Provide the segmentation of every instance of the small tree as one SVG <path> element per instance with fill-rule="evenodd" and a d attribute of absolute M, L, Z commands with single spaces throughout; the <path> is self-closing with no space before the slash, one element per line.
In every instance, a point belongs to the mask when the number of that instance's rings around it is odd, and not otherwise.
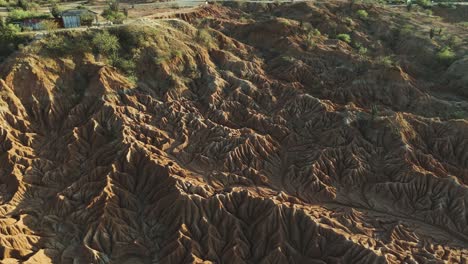
<path fill-rule="evenodd" d="M 115 11 L 111 9 L 113 8 L 107 8 L 109 9 L 105 9 L 102 13 L 102 16 L 108 20 L 113 22 L 116 23 L 122 23 L 126 16 L 125 15 L 125 14 L 119 11 Z"/>
<path fill-rule="evenodd" d="M 58 18 L 61 16 L 62 9 L 61 11 L 61 9 L 55 2 L 50 8 L 49 10 L 53 17 Z"/>
<path fill-rule="evenodd" d="M 17 26 L 12 24 L 8 24 L 0 20 L 0 42 L 2 42 L 7 43 L 13 41 L 16 37 L 16 35 L 19 31 L 20 33 L 20 28 Z"/>
<path fill-rule="evenodd" d="M 117 37 L 113 35 L 112 35 L 107 31 L 97 33 L 94 37 L 93 36 L 92 43 L 95 49 L 99 54 L 108 56 L 113 54 L 117 52 L 120 47 L 120 45 Z"/>
<path fill-rule="evenodd" d="M 80 20 L 82 25 L 89 26 L 91 26 L 94 20 L 94 15 L 90 12 L 83 12 L 80 16 Z"/>

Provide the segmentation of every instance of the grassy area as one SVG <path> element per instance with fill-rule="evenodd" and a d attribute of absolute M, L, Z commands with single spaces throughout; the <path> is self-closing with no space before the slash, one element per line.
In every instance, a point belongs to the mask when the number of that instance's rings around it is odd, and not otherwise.
<path fill-rule="evenodd" d="M 7 20 L 10 22 L 16 21 L 20 21 L 25 19 L 44 18 L 50 18 L 51 16 L 50 14 L 37 12 L 38 11 L 34 11 L 19 9 L 15 9 L 11 11 L 10 11 L 8 15 Z"/>

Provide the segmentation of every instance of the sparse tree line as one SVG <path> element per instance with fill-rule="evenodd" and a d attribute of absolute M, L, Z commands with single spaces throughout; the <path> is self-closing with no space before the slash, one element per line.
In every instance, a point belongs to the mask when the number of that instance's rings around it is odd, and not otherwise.
<path fill-rule="evenodd" d="M 27 23 L 21 23 L 30 20 L 41 20 L 40 24 L 37 28 L 48 30 L 53 30 L 58 28 L 59 24 L 58 22 L 61 17 L 62 12 L 65 11 L 56 0 L 50 0 L 42 2 L 38 2 L 25 0 L 0 0 L 0 6 L 6 6 L 8 9 L 8 15 L 3 22 L 9 24 L 14 24 L 20 26 L 21 31 L 29 31 L 34 30 L 27 25 Z M 120 9 L 119 0 L 109 0 L 107 8 L 101 14 L 105 19 L 114 23 L 122 23 L 128 16 L 128 10 L 125 8 Z M 91 26 L 94 20 L 94 16 L 88 12 L 83 12 L 80 16 L 81 25 Z M 40 12 L 39 9 L 42 6 L 46 6 L 49 8 L 49 12 Z M 86 6 L 80 5 L 72 9 L 86 9 Z"/>
<path fill-rule="evenodd" d="M 24 0 L 0 0 L 0 6 L 7 7 L 9 11 L 8 16 L 0 20 L 0 59 L 6 56 L 17 49 L 19 45 L 23 45 L 32 39 L 32 35 L 24 34 L 19 33 L 42 29 L 50 32 L 60 27 L 60 21 L 63 10 L 57 1 L 51 0 L 39 2 Z M 109 21 L 116 23 L 123 23 L 123 21 L 128 15 L 128 9 L 120 9 L 118 0 L 109 0 L 107 8 L 103 11 L 102 16 Z M 86 26 L 91 26 L 94 21 L 95 16 L 89 12 L 83 12 L 80 16 L 80 24 Z M 49 7 L 49 13 L 39 12 L 40 5 Z M 84 6 L 79 6 L 75 9 L 80 9 L 85 8 Z"/>

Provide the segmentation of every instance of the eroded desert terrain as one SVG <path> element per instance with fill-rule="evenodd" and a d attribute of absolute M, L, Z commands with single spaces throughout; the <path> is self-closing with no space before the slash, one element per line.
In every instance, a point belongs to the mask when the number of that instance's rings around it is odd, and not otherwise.
<path fill-rule="evenodd" d="M 446 33 L 458 36 L 457 62 L 448 64 L 433 55 L 446 44 L 440 35 L 429 40 L 427 24 L 416 22 L 431 19 L 424 14 L 405 15 L 403 11 L 379 6 L 350 5 L 346 3 L 246 4 L 209 5 L 193 12 L 107 30 L 120 40 L 119 56 L 135 62 L 134 75 L 128 77 L 122 63 L 113 65 L 91 48 L 93 31 L 61 34 L 73 41 L 63 50 L 49 43 L 61 43 L 57 36 L 50 36 L 32 43 L 0 64 L 0 257 L 3 263 L 391 263 L 466 263 L 468 259 L 468 100 L 468 89 L 467 31 L 443 19 L 436 20 Z M 351 43 L 332 37 L 341 33 L 350 34 Z M 356 17 L 356 10 L 365 9 L 370 16 L 366 19 Z M 70 45 L 78 45 L 81 49 L 71 51 Z"/>

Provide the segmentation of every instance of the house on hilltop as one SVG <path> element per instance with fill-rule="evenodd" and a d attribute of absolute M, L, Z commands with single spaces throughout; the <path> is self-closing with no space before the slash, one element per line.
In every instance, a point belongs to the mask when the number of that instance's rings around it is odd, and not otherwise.
<path fill-rule="evenodd" d="M 97 22 L 97 17 L 98 13 L 91 10 L 86 9 L 82 8 L 83 9 L 72 9 L 61 12 L 61 16 L 64 28 L 70 28 L 79 27 L 83 25 L 90 26 L 91 26 L 93 22 Z"/>

